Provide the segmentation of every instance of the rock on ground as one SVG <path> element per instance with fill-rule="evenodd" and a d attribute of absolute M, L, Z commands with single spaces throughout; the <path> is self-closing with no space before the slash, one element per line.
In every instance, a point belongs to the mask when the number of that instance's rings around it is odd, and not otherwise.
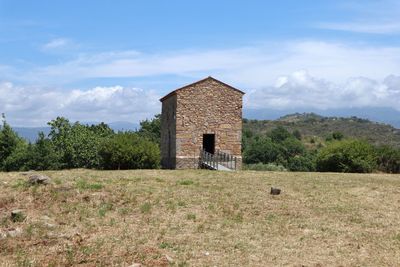
<path fill-rule="evenodd" d="M 45 185 L 50 183 L 51 181 L 50 177 L 49 177 L 45 175 L 37 174 L 32 174 L 34 175 L 30 175 L 28 179 L 28 184 L 33 185 L 39 184 L 43 184 Z"/>
<path fill-rule="evenodd" d="M 16 210 L 11 211 L 11 220 L 14 222 L 20 222 L 25 220 L 26 216 L 24 213 L 24 211 L 20 209 L 16 209 Z"/>

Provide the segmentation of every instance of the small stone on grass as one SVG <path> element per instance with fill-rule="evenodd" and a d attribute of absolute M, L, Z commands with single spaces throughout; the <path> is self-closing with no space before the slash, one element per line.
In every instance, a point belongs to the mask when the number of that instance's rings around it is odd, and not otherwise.
<path fill-rule="evenodd" d="M 41 184 L 45 185 L 49 184 L 51 180 L 49 176 L 38 174 L 32 174 L 34 175 L 30 175 L 28 179 L 28 184 L 33 185 Z"/>
<path fill-rule="evenodd" d="M 270 194 L 273 195 L 279 195 L 281 193 L 281 189 L 272 187 L 271 188 Z"/>
<path fill-rule="evenodd" d="M 25 220 L 26 216 L 24 213 L 24 211 L 20 209 L 16 209 L 11 212 L 11 220 L 14 222 L 21 222 Z"/>

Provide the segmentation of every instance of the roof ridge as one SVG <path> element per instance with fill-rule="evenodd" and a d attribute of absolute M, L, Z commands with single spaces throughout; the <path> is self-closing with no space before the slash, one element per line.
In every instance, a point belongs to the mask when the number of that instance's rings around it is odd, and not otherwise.
<path fill-rule="evenodd" d="M 202 79 L 195 82 L 191 83 L 179 88 L 174 90 L 166 95 L 160 99 L 161 102 L 173 95 L 177 92 L 190 86 L 192 86 L 200 83 L 210 79 L 219 83 L 230 88 L 243 94 L 245 94 L 244 92 L 234 87 L 219 80 L 211 76 L 209 76 L 207 77 Z"/>

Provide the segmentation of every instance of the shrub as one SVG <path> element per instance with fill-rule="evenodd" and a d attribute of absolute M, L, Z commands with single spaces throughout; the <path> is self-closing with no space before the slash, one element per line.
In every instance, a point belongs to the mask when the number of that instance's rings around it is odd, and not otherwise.
<path fill-rule="evenodd" d="M 154 118 L 150 120 L 146 119 L 146 120 L 140 122 L 140 128 L 138 132 L 140 136 L 145 137 L 154 142 L 160 145 L 161 139 L 161 114 L 157 114 Z"/>
<path fill-rule="evenodd" d="M 28 169 L 39 170 L 52 170 L 60 168 L 60 159 L 59 155 L 56 151 L 54 144 L 52 143 L 50 139 L 46 138 L 43 132 L 40 132 L 37 140 L 34 145 L 29 146 L 29 158 L 27 164 Z"/>
<path fill-rule="evenodd" d="M 288 138 L 281 143 L 283 155 L 284 158 L 288 159 L 295 156 L 301 155 L 305 153 L 305 148 L 302 142 L 292 137 L 293 138 Z"/>
<path fill-rule="evenodd" d="M 373 146 L 366 142 L 365 141 L 348 139 L 350 140 L 334 141 L 319 151 L 316 161 L 316 166 L 318 171 L 344 172 L 363 173 L 368 173 L 373 171 L 376 167 L 376 155 Z"/>
<path fill-rule="evenodd" d="M 301 171 L 305 172 L 310 171 L 315 171 L 315 160 L 312 155 L 306 155 L 302 156 L 296 156 L 289 159 L 287 164 L 286 167 L 291 171 Z"/>
<path fill-rule="evenodd" d="M 259 138 L 248 145 L 248 146 L 244 152 L 244 162 L 249 164 L 260 163 L 264 163 L 275 162 L 280 154 L 281 153 L 280 148 L 277 144 L 273 143 L 270 138 Z"/>
<path fill-rule="evenodd" d="M 344 137 L 343 133 L 339 132 L 334 132 L 332 133 L 326 137 L 326 141 L 328 141 L 339 140 L 339 141 L 343 139 Z"/>
<path fill-rule="evenodd" d="M 274 142 L 282 142 L 287 139 L 294 136 L 289 132 L 289 131 L 282 126 L 279 126 L 275 128 L 271 130 L 272 131 L 268 133 L 268 135 L 272 140 Z"/>
<path fill-rule="evenodd" d="M 378 169 L 381 171 L 389 173 L 400 173 L 400 149 L 396 149 L 388 146 L 381 146 L 381 147 L 376 148 Z"/>
<path fill-rule="evenodd" d="M 48 125 L 51 126 L 51 130 L 49 134 L 50 139 L 56 150 L 56 153 L 59 155 L 61 168 L 94 168 L 99 167 L 100 160 L 98 151 L 101 140 L 113 133 L 106 124 L 101 124 L 96 126 L 92 125 L 92 126 L 83 125 L 78 122 L 71 124 L 68 119 L 61 117 L 57 117 L 56 119 L 49 122 Z"/>
<path fill-rule="evenodd" d="M 297 139 L 300 140 L 302 139 L 302 136 L 299 130 L 295 129 L 297 130 L 293 131 L 292 135 Z"/>
<path fill-rule="evenodd" d="M 24 140 L 22 140 L 6 121 L 4 114 L 2 115 L 3 123 L 0 129 L 0 166 L 2 170 L 18 170 L 20 164 L 22 160 L 21 157 L 24 157 L 26 154 L 26 144 Z M 14 162 L 19 164 L 18 166 L 11 166 Z"/>
<path fill-rule="evenodd" d="M 26 168 L 26 164 L 28 160 L 28 146 L 25 142 L 21 141 L 19 142 L 18 142 L 15 148 L 9 156 L 4 160 L 3 165 L 3 170 L 6 171 L 18 171 L 25 170 Z"/>
<path fill-rule="evenodd" d="M 101 160 L 101 166 L 105 169 L 151 169 L 159 167 L 160 159 L 160 151 L 157 144 L 143 137 L 140 137 L 137 133 L 129 132 L 115 134 L 114 136 L 113 136 L 104 140 L 100 146 L 99 153 Z"/>

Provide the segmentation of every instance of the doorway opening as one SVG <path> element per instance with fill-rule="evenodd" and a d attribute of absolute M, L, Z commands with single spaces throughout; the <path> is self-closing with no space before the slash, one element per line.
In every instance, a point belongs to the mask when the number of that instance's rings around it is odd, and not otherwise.
<path fill-rule="evenodd" d="M 204 150 L 209 153 L 214 154 L 215 152 L 215 134 L 203 134 L 203 150 Z"/>

